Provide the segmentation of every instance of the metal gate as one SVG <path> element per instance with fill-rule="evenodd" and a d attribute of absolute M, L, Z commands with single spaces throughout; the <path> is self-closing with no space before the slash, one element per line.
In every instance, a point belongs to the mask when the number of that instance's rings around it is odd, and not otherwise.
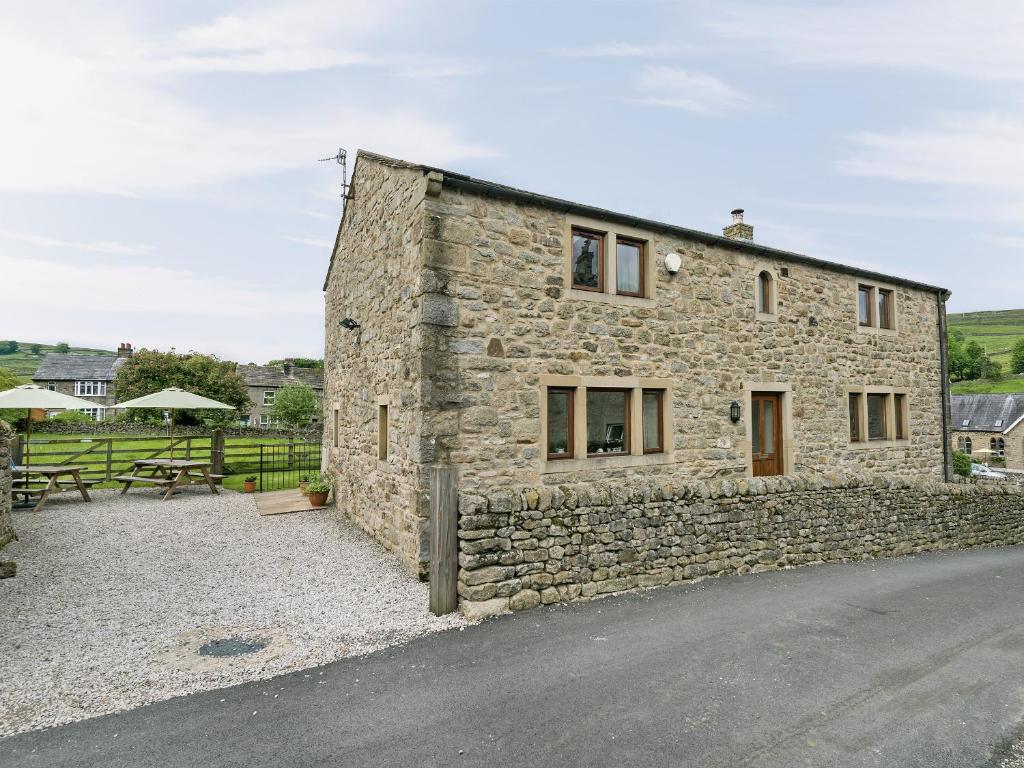
<path fill-rule="evenodd" d="M 259 449 L 259 492 L 297 488 L 302 479 L 312 479 L 319 474 L 321 467 L 321 441 L 297 441 L 279 444 L 260 444 Z"/>

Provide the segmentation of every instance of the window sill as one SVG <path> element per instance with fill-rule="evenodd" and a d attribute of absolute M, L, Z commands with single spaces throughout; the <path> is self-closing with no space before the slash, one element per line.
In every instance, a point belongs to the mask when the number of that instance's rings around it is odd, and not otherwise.
<path fill-rule="evenodd" d="M 600 292 L 583 290 L 575 288 L 571 288 L 568 292 L 568 298 L 573 299 L 598 302 L 612 305 L 623 306 L 645 307 L 651 308 L 657 304 L 653 298 L 645 298 Z"/>
<path fill-rule="evenodd" d="M 652 453 L 636 455 L 595 456 L 587 458 L 555 460 L 548 460 L 542 461 L 541 474 L 550 474 L 594 470 L 650 466 L 674 463 L 674 458 L 671 452 L 664 453 Z"/>
<path fill-rule="evenodd" d="M 879 327 L 858 325 L 857 329 L 859 333 L 863 333 L 871 335 L 890 336 L 894 336 L 898 335 L 898 329 L 883 328 Z"/>
<path fill-rule="evenodd" d="M 768 322 L 778 322 L 779 320 L 778 315 L 773 313 L 765 313 L 757 311 L 755 314 L 755 320 L 759 321 Z"/>

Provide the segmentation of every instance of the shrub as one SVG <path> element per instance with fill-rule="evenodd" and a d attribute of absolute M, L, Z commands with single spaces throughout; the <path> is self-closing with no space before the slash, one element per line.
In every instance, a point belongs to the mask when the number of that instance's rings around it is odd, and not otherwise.
<path fill-rule="evenodd" d="M 80 411 L 74 410 L 66 410 L 47 418 L 47 421 L 62 423 L 90 423 L 94 421 L 92 417 Z"/>
<path fill-rule="evenodd" d="M 306 488 L 307 492 L 313 494 L 330 493 L 332 486 L 330 477 L 322 472 L 317 478 L 310 481 Z"/>
<path fill-rule="evenodd" d="M 953 458 L 953 469 L 955 474 L 968 478 L 971 474 L 971 459 L 969 455 L 960 451 L 954 451 Z"/>

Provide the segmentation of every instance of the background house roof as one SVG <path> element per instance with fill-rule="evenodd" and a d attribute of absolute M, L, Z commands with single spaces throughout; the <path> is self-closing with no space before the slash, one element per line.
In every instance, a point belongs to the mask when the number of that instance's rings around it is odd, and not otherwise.
<path fill-rule="evenodd" d="M 952 431 L 1006 432 L 1024 416 L 1024 394 L 983 394 L 979 395 L 955 395 L 951 397 Z"/>
<path fill-rule="evenodd" d="M 33 376 L 33 381 L 83 380 L 112 381 L 115 377 L 117 368 L 123 363 L 126 358 L 112 355 L 85 355 L 65 353 L 47 353 Z"/>
<path fill-rule="evenodd" d="M 239 365 L 238 370 L 243 376 L 247 386 L 260 387 L 281 387 L 293 384 L 305 384 L 318 391 L 323 391 L 324 369 L 292 367 L 288 374 L 282 367 L 271 366 Z"/>

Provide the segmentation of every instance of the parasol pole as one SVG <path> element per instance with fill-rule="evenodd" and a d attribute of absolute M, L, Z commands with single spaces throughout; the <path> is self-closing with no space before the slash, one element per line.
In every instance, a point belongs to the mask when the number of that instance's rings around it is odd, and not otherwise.
<path fill-rule="evenodd" d="M 25 448 L 23 454 L 24 466 L 28 467 L 30 462 L 30 448 L 32 428 L 32 409 L 28 407 L 27 412 L 26 439 Z"/>
<path fill-rule="evenodd" d="M 174 410 L 172 407 L 169 411 L 169 427 L 170 443 L 169 447 L 170 453 L 170 460 L 173 461 L 174 457 Z"/>

